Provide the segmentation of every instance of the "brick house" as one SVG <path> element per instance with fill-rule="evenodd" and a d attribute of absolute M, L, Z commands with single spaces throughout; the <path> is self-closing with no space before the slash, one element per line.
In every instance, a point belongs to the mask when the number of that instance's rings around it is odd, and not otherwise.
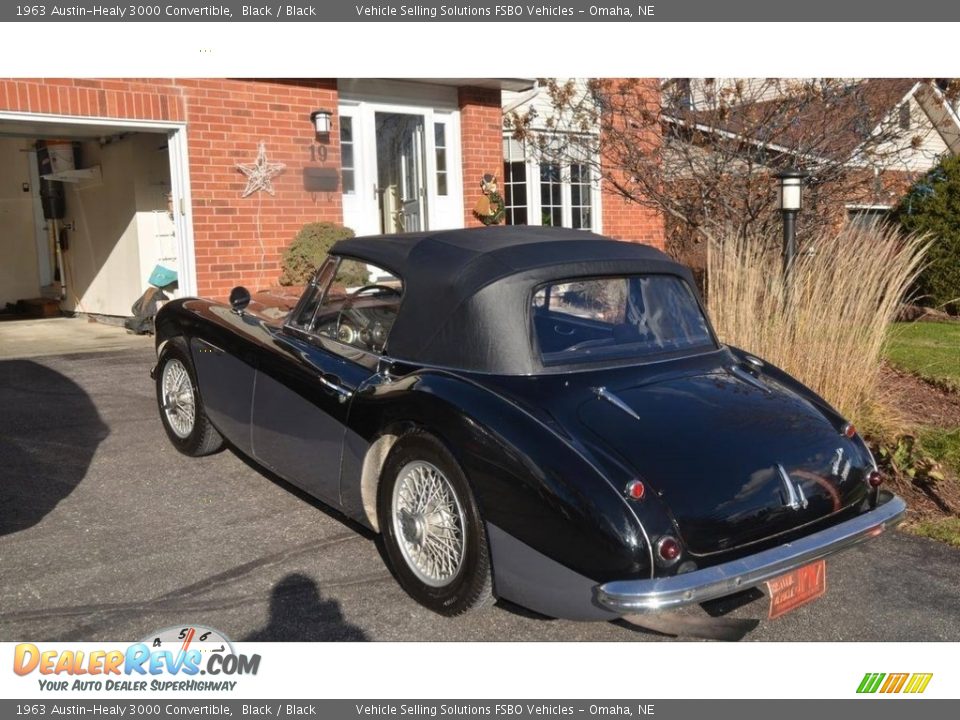
<path fill-rule="evenodd" d="M 63 311 L 125 316 L 158 265 L 177 272 L 180 293 L 224 298 L 235 284 L 260 289 L 276 284 L 282 251 L 305 223 L 318 220 L 344 224 L 361 234 L 464 227 L 478 224 L 471 212 L 480 194 L 480 177 L 504 171 L 502 108 L 505 94 L 527 92 L 535 83 L 528 79 L 375 80 L 371 79 L 0 79 L 0 265 L 0 304 L 43 295 L 59 299 Z M 551 223 L 594 229 L 624 239 L 663 245 L 663 223 L 648 211 L 607 196 L 598 177 L 581 175 L 550 180 L 558 202 Z M 247 179 L 236 165 L 255 163 L 262 142 L 266 162 L 285 165 L 271 180 L 273 192 L 257 191 L 243 197 Z M 319 110 L 329 129 L 319 132 L 310 117 Z M 526 221 L 538 225 L 545 219 L 539 204 Z"/>
<path fill-rule="evenodd" d="M 846 183 L 836 192 L 837 204 L 817 209 L 834 224 L 886 216 L 896 205 L 910 187 L 945 156 L 960 153 L 960 117 L 936 80 L 910 78 L 862 78 L 830 79 L 852 90 L 831 101 L 814 98 L 798 109 L 778 111 L 779 95 L 789 95 L 792 83 L 802 83 L 816 79 L 718 78 L 673 78 L 663 82 L 663 95 L 673 105 L 665 110 L 666 131 L 695 127 L 702 136 L 742 139 L 744 153 L 751 153 L 756 167 L 764 166 L 763 155 L 782 161 L 792 155 L 794 164 L 808 168 L 815 176 L 818 166 L 836 163 L 847 167 Z M 776 128 L 773 138 L 747 136 L 758 129 L 757 118 L 770 118 L 769 127 Z M 803 147 L 813 136 L 819 138 L 815 152 Z M 718 97 L 727 105 L 718 111 Z"/>

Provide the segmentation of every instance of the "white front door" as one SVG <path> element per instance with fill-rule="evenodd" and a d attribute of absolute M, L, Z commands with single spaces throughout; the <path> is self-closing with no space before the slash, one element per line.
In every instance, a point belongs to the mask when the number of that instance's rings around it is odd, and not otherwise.
<path fill-rule="evenodd" d="M 360 235 L 387 234 L 463 227 L 463 198 L 460 168 L 459 113 L 454 107 L 438 107 L 428 104 L 404 104 L 351 99 L 342 99 L 339 110 L 344 224 Z"/>
<path fill-rule="evenodd" d="M 379 232 L 386 234 L 402 232 L 413 232 L 427 229 L 427 196 L 424 149 L 424 115 L 415 114 L 375 112 L 376 139 L 377 196 L 380 225 Z"/>

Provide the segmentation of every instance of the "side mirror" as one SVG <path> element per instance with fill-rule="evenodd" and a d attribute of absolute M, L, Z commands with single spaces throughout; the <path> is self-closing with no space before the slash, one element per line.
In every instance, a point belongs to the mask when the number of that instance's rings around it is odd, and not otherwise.
<path fill-rule="evenodd" d="M 233 311 L 241 316 L 251 301 L 251 296 L 248 290 L 242 286 L 237 286 L 230 292 L 229 301 Z"/>

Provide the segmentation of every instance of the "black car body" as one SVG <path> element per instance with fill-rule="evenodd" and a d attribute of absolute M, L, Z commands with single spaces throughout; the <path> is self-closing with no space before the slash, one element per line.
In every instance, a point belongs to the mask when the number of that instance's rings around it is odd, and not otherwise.
<path fill-rule="evenodd" d="M 493 595 L 558 618 L 601 619 L 677 607 L 739 592 L 873 536 L 900 520 L 905 504 L 878 488 L 875 462 L 860 437 L 823 399 L 783 372 L 716 339 L 687 270 L 655 249 L 576 231 L 519 226 L 353 239 L 338 242 L 293 311 L 273 321 L 244 308 L 250 296 L 238 291 L 234 307 L 196 298 L 171 301 L 156 317 L 158 399 L 168 435 L 182 451 L 198 455 L 218 449 L 221 436 L 239 451 L 359 522 L 384 534 L 393 568 L 409 593 L 433 609 L 454 615 Z M 170 423 L 192 417 L 188 434 Z"/>

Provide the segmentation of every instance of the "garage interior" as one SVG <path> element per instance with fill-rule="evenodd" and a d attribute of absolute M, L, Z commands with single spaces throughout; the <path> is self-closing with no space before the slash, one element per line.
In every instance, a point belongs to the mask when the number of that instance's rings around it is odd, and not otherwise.
<path fill-rule="evenodd" d="M 132 306 L 151 285 L 151 279 L 171 297 L 176 297 L 176 279 L 179 268 L 177 232 L 171 195 L 171 164 L 167 133 L 95 125 L 0 119 L 0 320 L 81 315 L 116 324 L 133 315 Z"/>

